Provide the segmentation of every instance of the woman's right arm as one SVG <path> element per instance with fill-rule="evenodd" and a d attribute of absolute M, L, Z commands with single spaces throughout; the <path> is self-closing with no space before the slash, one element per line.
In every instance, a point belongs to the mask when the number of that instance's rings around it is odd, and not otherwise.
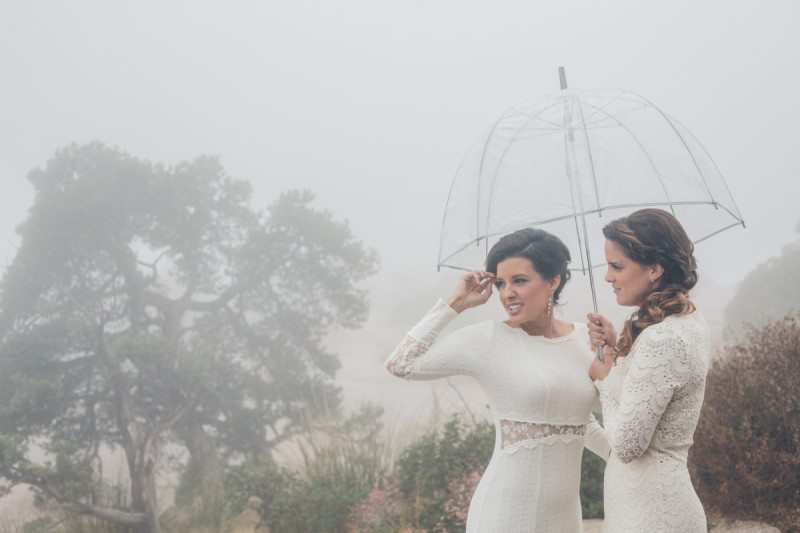
<path fill-rule="evenodd" d="M 386 367 L 393 375 L 410 379 L 432 379 L 454 375 L 474 375 L 477 365 L 488 349 L 491 335 L 490 323 L 479 324 L 461 329 L 440 339 L 440 332 L 463 310 L 485 303 L 491 295 L 492 275 L 476 270 L 461 277 L 454 293 L 446 301 L 440 300 L 403 339 L 392 352 L 385 363 Z"/>
<path fill-rule="evenodd" d="M 385 365 L 389 372 L 398 377 L 417 380 L 441 378 L 456 375 L 475 375 L 478 365 L 483 359 L 488 349 L 491 335 L 490 321 L 466 327 L 440 338 L 440 333 L 458 314 L 444 301 L 440 300 L 403 339 L 392 352 L 386 361 Z"/>

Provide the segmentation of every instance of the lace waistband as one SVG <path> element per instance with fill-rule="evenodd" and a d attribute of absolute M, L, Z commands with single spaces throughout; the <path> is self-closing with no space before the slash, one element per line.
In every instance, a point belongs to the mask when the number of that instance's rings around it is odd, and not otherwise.
<path fill-rule="evenodd" d="M 501 448 L 525 441 L 543 439 L 550 436 L 557 435 L 571 435 L 582 436 L 585 432 L 585 424 L 581 425 L 551 424 L 537 423 L 500 419 L 501 443 Z"/>

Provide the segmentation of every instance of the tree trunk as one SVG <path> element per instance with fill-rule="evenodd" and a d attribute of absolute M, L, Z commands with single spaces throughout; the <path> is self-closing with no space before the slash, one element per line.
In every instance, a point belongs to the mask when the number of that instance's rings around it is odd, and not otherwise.
<path fill-rule="evenodd" d="M 182 480 L 181 500 L 178 504 L 192 504 L 199 496 L 212 499 L 219 496 L 223 493 L 223 468 L 217 450 L 200 425 L 188 419 L 179 432 L 190 454 L 190 458 Z"/>
<path fill-rule="evenodd" d="M 154 446 L 157 432 L 151 429 L 145 433 L 138 422 L 130 422 L 126 425 L 125 440 L 125 450 L 128 461 L 129 473 L 131 484 L 131 501 L 134 512 L 144 515 L 144 520 L 133 528 L 137 533 L 158 533 L 159 529 L 157 513 L 157 504 L 155 482 L 155 463 Z"/>
<path fill-rule="evenodd" d="M 157 510 L 157 504 L 155 482 L 154 460 L 148 458 L 138 465 L 136 471 L 132 473 L 132 497 L 134 510 L 144 514 L 144 521 L 135 527 L 136 533 L 159 533 L 159 528 Z"/>

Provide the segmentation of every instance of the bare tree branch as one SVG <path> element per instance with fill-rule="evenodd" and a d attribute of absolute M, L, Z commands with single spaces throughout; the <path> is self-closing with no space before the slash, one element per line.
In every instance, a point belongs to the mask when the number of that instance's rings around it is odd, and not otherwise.
<path fill-rule="evenodd" d="M 94 505 L 74 503 L 72 504 L 61 504 L 60 507 L 68 511 L 91 516 L 119 524 L 131 526 L 135 526 L 144 523 L 146 517 L 144 513 L 134 513 L 113 509 L 105 508 Z"/>
<path fill-rule="evenodd" d="M 138 525 L 144 522 L 146 517 L 144 513 L 135 513 L 76 502 L 70 502 L 59 489 L 52 484 L 49 475 L 44 468 L 26 461 L 18 468 L 11 468 L 5 467 L 0 470 L 0 474 L 13 483 L 11 485 L 27 484 L 37 488 L 43 492 L 61 508 L 68 511 L 93 516 L 120 524 L 132 526 Z"/>

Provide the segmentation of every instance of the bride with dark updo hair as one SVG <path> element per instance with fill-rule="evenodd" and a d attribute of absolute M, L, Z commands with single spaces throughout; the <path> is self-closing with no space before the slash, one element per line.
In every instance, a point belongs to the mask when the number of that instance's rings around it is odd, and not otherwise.
<path fill-rule="evenodd" d="M 611 448 L 605 472 L 604 495 L 604 531 L 657 531 L 706 532 L 706 520 L 703 508 L 692 485 L 687 467 L 687 459 L 702 404 L 710 351 L 710 338 L 707 323 L 688 296 L 698 279 L 693 244 L 673 214 L 657 209 L 644 209 L 610 223 L 604 228 L 607 269 L 605 280 L 612 285 L 618 304 L 637 307 L 618 335 L 614 327 L 602 314 L 588 314 L 588 328 L 591 345 L 604 349 L 604 363 L 596 358 L 589 371 L 601 398 L 604 426 Z"/>
<path fill-rule="evenodd" d="M 396 376 L 412 380 L 440 379 L 455 375 L 472 376 L 487 396 L 496 430 L 495 450 L 471 499 L 465 531 L 478 533 L 530 531 L 574 533 L 582 530 L 582 514 L 579 493 L 582 452 L 585 446 L 604 459 L 610 453 L 604 433 L 590 413 L 599 396 L 587 374 L 594 356 L 586 342 L 587 330 L 582 323 L 569 323 L 553 315 L 561 293 L 570 276 L 570 250 L 556 237 L 540 229 L 524 228 L 501 238 L 491 249 L 486 260 L 486 270 L 477 270 L 463 275 L 449 297 L 438 301 L 392 352 L 386 362 L 387 369 Z M 495 291 L 508 319 L 501 321 L 489 320 L 462 328 L 446 335 L 441 331 L 461 313 L 486 303 Z"/>

